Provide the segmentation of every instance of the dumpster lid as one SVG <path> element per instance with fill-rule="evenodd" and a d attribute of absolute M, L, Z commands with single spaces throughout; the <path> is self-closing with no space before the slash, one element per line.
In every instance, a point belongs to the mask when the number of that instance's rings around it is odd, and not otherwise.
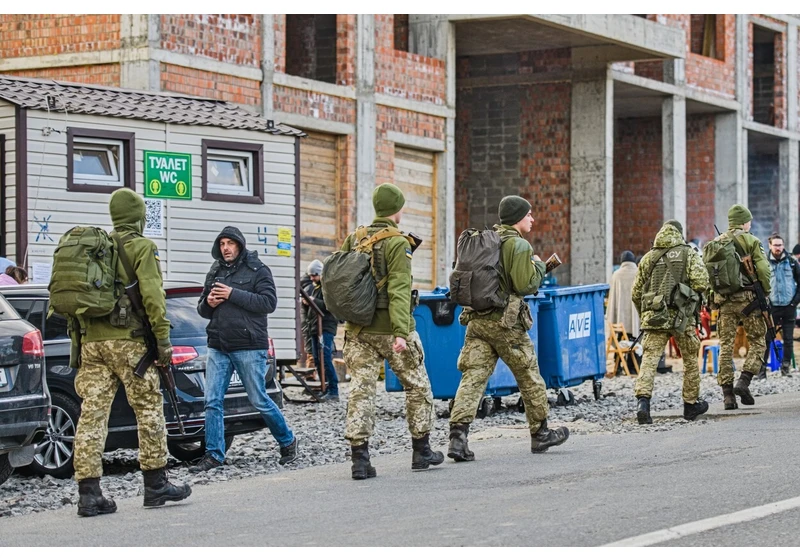
<path fill-rule="evenodd" d="M 420 291 L 420 301 L 436 301 L 449 299 L 449 288 L 444 286 L 438 286 L 431 291 Z M 542 291 L 546 288 L 541 288 L 538 294 L 525 296 L 525 300 L 534 299 L 545 299 L 549 293 L 543 294 Z M 606 290 L 608 289 L 608 285 L 604 285 Z"/>
<path fill-rule="evenodd" d="M 542 288 L 540 292 L 547 296 L 560 296 L 573 295 L 592 292 L 603 291 L 608 291 L 610 287 L 608 284 L 589 284 L 591 285 L 568 286 L 548 288 Z"/>

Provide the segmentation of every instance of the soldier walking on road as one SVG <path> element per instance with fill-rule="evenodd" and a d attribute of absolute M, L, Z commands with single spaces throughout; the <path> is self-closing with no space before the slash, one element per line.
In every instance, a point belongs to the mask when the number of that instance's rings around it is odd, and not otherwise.
<path fill-rule="evenodd" d="M 559 445 L 569 438 L 569 430 L 563 426 L 554 430 L 547 427 L 548 406 L 545 383 L 540 374 L 534 347 L 527 331 L 533 325 L 530 310 L 523 297 L 537 291 L 545 275 L 546 265 L 534 254 L 531 245 L 521 236 L 530 232 L 534 221 L 529 201 L 517 196 L 507 196 L 502 199 L 499 206 L 500 225 L 495 225 L 493 229 L 500 238 L 499 259 L 499 290 L 490 295 L 495 296 L 495 305 L 480 311 L 465 307 L 459 319 L 467 328 L 465 341 L 457 364 L 462 376 L 451 413 L 448 456 L 458 462 L 474 460 L 474 454 L 468 447 L 469 424 L 474 420 L 479 403 L 484 394 L 488 380 L 494 370 L 499 356 L 507 364 L 516 379 L 523 401 L 531 435 L 531 451 L 535 453 L 546 451 L 551 446 Z M 476 286 L 469 286 L 477 294 L 481 290 Z M 473 273 L 470 283 L 479 276 Z M 451 293 L 454 282 L 451 278 Z"/>
<path fill-rule="evenodd" d="M 700 379 L 697 357 L 700 345 L 696 332 L 696 327 L 702 294 L 709 288 L 708 274 L 700 256 L 684 239 L 682 225 L 676 220 L 668 220 L 662 227 L 656 236 L 653 247 L 643 258 L 639 266 L 632 290 L 631 298 L 641 317 L 641 327 L 644 332 L 642 361 L 640 373 L 635 383 L 635 395 L 637 399 L 637 417 L 639 424 L 652 424 L 650 405 L 656 371 L 661 356 L 670 337 L 675 338 L 683 358 L 684 372 L 683 386 L 684 418 L 691 421 L 708 410 L 708 403 L 699 399 Z"/>

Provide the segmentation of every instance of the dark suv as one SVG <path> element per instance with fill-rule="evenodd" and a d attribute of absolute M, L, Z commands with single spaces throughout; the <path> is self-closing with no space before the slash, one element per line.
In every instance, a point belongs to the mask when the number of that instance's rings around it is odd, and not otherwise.
<path fill-rule="evenodd" d="M 22 317 L 43 331 L 47 381 L 52 397 L 52 414 L 46 437 L 37 445 L 34 460 L 28 468 L 32 473 L 67 478 L 73 473 L 73 443 L 81 401 L 74 388 L 75 370 L 69 367 L 70 340 L 67 336 L 67 321 L 56 313 L 48 318 L 49 294 L 45 285 L 0 286 L 0 292 Z M 164 410 L 167 424 L 169 452 L 178 460 L 191 461 L 200 458 L 205 453 L 204 432 L 204 398 L 207 339 L 205 329 L 208 321 L 197 314 L 196 306 L 203 287 L 199 283 L 164 281 L 167 300 L 167 315 L 172 327 L 170 338 L 174 348 L 173 359 L 178 400 L 186 435 L 180 435 L 172 410 L 165 397 Z M 224 401 L 225 444 L 229 448 L 235 435 L 247 433 L 266 427 L 261 417 L 251 404 L 235 371 Z M 137 425 L 135 415 L 124 396 L 124 389 L 121 385 L 112 404 L 106 450 L 138 447 Z M 283 394 L 275 379 L 275 357 L 270 340 L 269 365 L 267 372 L 267 393 L 280 408 L 283 404 Z"/>
<path fill-rule="evenodd" d="M 42 438 L 48 426 L 48 417 L 50 398 L 44 372 L 44 351 L 41 333 L 20 317 L 0 294 L 0 485 L 10 476 L 14 468 L 31 464 L 35 451 L 34 444 Z"/>

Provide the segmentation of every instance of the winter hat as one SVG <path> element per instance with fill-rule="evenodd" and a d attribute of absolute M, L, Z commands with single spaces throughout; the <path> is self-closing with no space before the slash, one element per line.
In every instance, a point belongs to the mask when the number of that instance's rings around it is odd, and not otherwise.
<path fill-rule="evenodd" d="M 385 217 L 394 215 L 404 207 L 405 201 L 404 195 L 398 187 L 390 183 L 383 183 L 374 189 L 373 194 L 373 206 L 377 217 Z"/>
<path fill-rule="evenodd" d="M 506 225 L 514 225 L 524 218 L 531 209 L 530 203 L 522 197 L 511 195 L 503 198 L 499 205 L 498 214 L 501 224 Z"/>
<path fill-rule="evenodd" d="M 308 265 L 307 270 L 307 274 L 312 275 L 321 275 L 323 268 L 323 263 L 318 260 L 314 260 Z"/>
<path fill-rule="evenodd" d="M 733 227 L 740 226 L 752 220 L 753 217 L 750 211 L 744 206 L 740 204 L 735 204 L 729 209 L 728 216 L 729 227 Z"/>
<path fill-rule="evenodd" d="M 796 244 L 792 250 L 792 254 L 795 255 L 796 255 L 800 254 L 800 244 Z"/>
<path fill-rule="evenodd" d="M 674 226 L 683 236 L 683 229 L 681 224 L 678 220 L 672 219 L 665 222 L 664 225 L 670 225 Z"/>
<path fill-rule="evenodd" d="M 621 263 L 627 262 L 631 262 L 635 263 L 636 262 L 636 258 L 633 252 L 629 251 L 626 250 L 621 253 L 620 260 Z"/>

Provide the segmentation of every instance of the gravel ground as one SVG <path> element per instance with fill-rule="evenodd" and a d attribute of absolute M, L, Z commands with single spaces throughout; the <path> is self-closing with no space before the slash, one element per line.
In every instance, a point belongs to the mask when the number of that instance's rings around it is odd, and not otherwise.
<path fill-rule="evenodd" d="M 170 479 L 196 486 L 325 464 L 348 462 L 349 446 L 343 437 L 348 385 L 343 383 L 341 401 L 321 404 L 287 404 L 284 410 L 288 422 L 300 439 L 301 458 L 284 468 L 278 465 L 279 452 L 275 442 L 267 430 L 236 437 L 224 467 L 198 475 L 188 473 L 187 465 L 170 458 Z M 661 431 L 679 429 L 689 423 L 682 419 L 656 419 L 653 425 L 639 426 L 635 420 L 635 403 L 632 378 L 622 376 L 603 380 L 602 400 L 594 401 L 591 382 L 574 387 L 575 405 L 567 407 L 551 406 L 549 425 L 567 425 L 574 436 L 602 432 L 613 433 Z M 74 507 L 77 502 L 77 485 L 76 481 L 15 475 L 0 487 L 0 518 L 65 507 Z M 377 407 L 377 426 L 370 445 L 371 456 L 398 453 L 410 453 L 411 447 L 404 416 L 404 394 L 379 391 Z M 101 482 L 105 495 L 115 498 L 142 496 L 142 477 L 138 469 L 137 450 L 120 450 L 104 455 L 104 476 Z M 471 428 L 470 440 L 513 436 L 527 439 L 525 415 L 516 409 L 517 395 L 503 398 L 503 407 L 493 416 L 475 420 Z M 669 360 L 676 372 L 657 376 L 651 408 L 654 411 L 682 407 L 680 361 Z M 755 396 L 800 391 L 800 374 L 787 379 L 773 373 L 764 381 L 752 381 L 751 390 Z M 448 440 L 448 402 L 436 401 L 437 420 L 430 440 L 434 448 L 445 451 Z M 722 401 L 722 395 L 714 376 L 703 375 L 700 395 L 708 402 Z M 710 423 L 715 420 L 700 418 L 697 423 Z M 519 428 L 518 433 L 496 428 Z M 555 404 L 555 393 L 550 391 L 551 405 Z"/>

